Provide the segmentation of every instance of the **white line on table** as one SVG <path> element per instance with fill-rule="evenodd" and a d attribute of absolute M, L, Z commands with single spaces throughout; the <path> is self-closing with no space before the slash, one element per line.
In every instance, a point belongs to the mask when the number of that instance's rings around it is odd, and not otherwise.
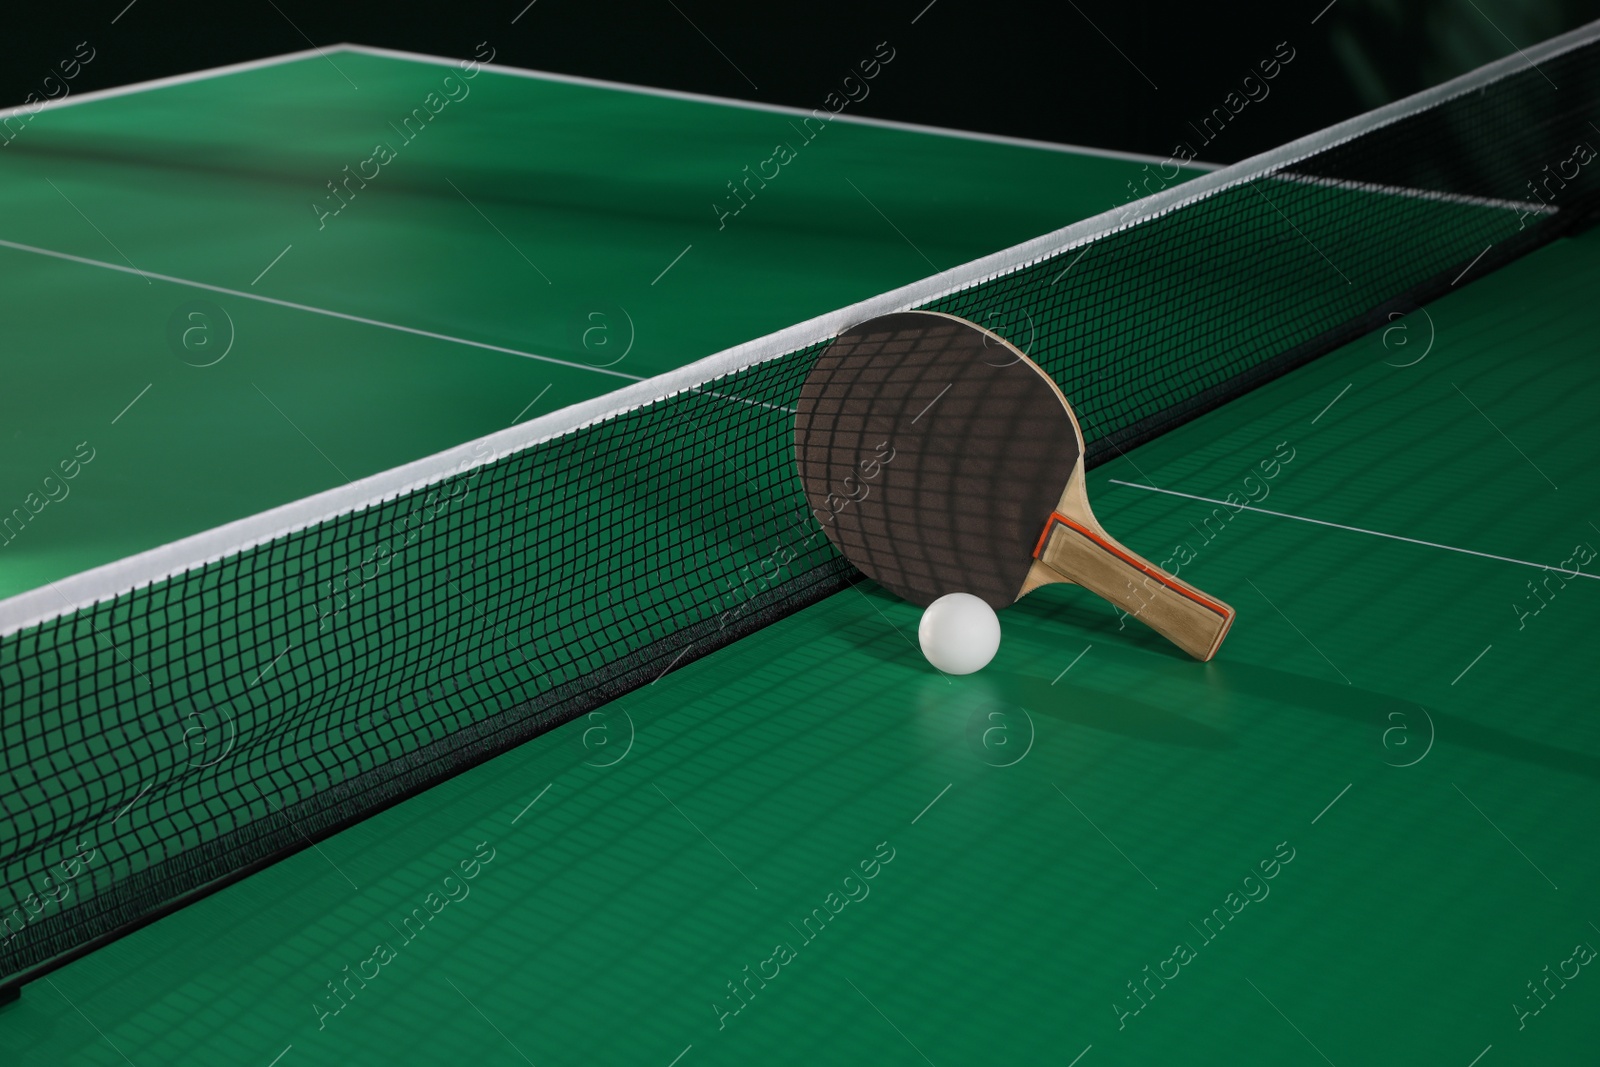
<path fill-rule="evenodd" d="M 427 338 L 516 356 L 633 381 L 643 381 L 641 376 L 439 333 L 276 298 L 244 290 L 239 290 L 120 265 L 7 240 L 0 239 L 0 246 L 16 250 L 123 273 L 137 274 L 147 279 L 157 279 L 171 284 L 213 292 L 356 323 Z"/>
<path fill-rule="evenodd" d="M 1591 574 L 1575 569 L 1569 572 L 1559 567 L 1408 537 L 1245 505 L 1240 505 L 1236 510 L 1246 510 L 1288 519 L 1420 545 L 1549 571 L 1553 570 L 1568 578 L 1577 577 L 1600 579 L 1600 574 Z M 1233 504 L 1224 501 L 1143 484 L 1108 479 L 1114 484 L 1235 508 Z"/>

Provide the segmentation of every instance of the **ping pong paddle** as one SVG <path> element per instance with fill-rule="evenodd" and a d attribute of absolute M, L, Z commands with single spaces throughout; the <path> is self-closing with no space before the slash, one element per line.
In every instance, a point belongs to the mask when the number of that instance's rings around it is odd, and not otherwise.
<path fill-rule="evenodd" d="M 1212 658 L 1234 619 L 1234 609 L 1147 561 L 1109 536 L 1094 517 L 1086 496 L 1083 439 L 1076 415 L 1053 380 L 1023 353 L 995 334 L 967 320 L 941 313 L 916 311 L 881 316 L 844 331 L 819 356 L 802 387 L 795 424 L 796 457 L 807 501 L 832 543 L 861 571 L 895 594 L 921 607 L 950 592 L 971 592 L 998 610 L 1045 583 L 1077 583 L 1114 604 L 1201 661 Z"/>

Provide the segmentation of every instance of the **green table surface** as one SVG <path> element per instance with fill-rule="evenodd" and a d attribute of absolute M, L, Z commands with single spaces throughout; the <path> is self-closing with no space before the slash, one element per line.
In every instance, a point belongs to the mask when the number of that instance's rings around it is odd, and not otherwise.
<path fill-rule="evenodd" d="M 1600 1039 L 1600 701 L 1592 671 L 1598 617 L 1600 233 L 1564 240 L 1090 473 L 1101 521 L 1129 545 L 1154 556 L 1184 541 L 1195 553 L 1183 575 L 1240 610 L 1220 657 L 1196 664 L 1073 587 L 1047 587 L 1003 614 L 1004 645 L 984 673 L 945 679 L 914 648 L 917 611 L 868 584 L 851 588 L 61 969 L 0 1013 L 0 1063 L 36 1064 L 1549 1064 L 1591 1062 Z M 658 217 L 655 241 L 638 240 L 633 293 L 656 296 L 642 322 L 673 321 L 703 349 L 729 342 L 927 269 L 900 241 L 863 244 L 843 274 L 812 261 L 759 312 L 734 301 L 710 318 L 648 292 L 670 256 L 756 236 Z M 285 296 L 327 301 L 331 276 L 353 308 L 390 286 L 424 285 L 430 271 L 348 235 L 323 234 L 330 260 L 285 258 L 268 276 Z M 118 225 L 156 268 L 231 273 L 236 285 L 288 242 L 299 188 L 287 189 L 257 239 L 218 236 L 208 253 L 129 209 Z M 340 431 L 306 367 L 320 366 L 299 346 L 238 360 L 268 393 L 281 393 L 362 474 L 394 458 L 388 427 Z M 1021 194 L 964 237 L 937 222 L 937 173 L 874 200 L 937 262 L 986 250 L 1032 226 Z M 416 321 L 535 346 L 559 328 L 541 316 L 524 338 L 512 317 L 538 289 L 525 277 L 483 301 L 418 303 Z M 528 272 L 425 174 L 390 195 L 453 219 L 434 223 L 443 247 L 498 258 L 486 277 Z M 406 439 L 443 441 L 506 420 L 551 374 L 527 361 L 505 365 L 504 389 Z M 113 412 L 159 365 L 176 405 L 184 367 L 147 337 L 119 388 L 84 382 L 83 410 Z M 837 198 L 840 242 L 876 217 L 819 152 L 813 195 Z M 128 277 L 86 275 L 156 332 L 163 303 Z M 273 486 L 289 494 L 329 481 L 279 435 Z M 543 211 L 508 164 L 487 210 L 530 220 Z M 17 225 L 40 241 L 48 198 L 6 179 L 6 197 L 39 199 Z M 434 75 L 382 64 L 339 63 L 363 83 Z M 580 261 L 516 228 L 554 279 Z M 437 381 L 385 379 L 390 404 L 422 403 Z M 1053 221 L 1106 197 L 1054 188 Z M 302 328 L 252 305 L 249 335 Z M 790 270 L 753 248 L 724 262 Z M 699 353 L 641 348 L 636 365 Z M 365 333 L 343 357 L 378 360 Z M 1040 155 L 1046 169 L 1106 165 Z M 1212 505 L 1233 491 L 1262 511 Z M 119 482 L 109 430 L 105 482 Z"/>
<path fill-rule="evenodd" d="M 30 509 L 0 546 L 0 598 L 399 465 L 697 359 L 1093 215 L 1125 200 L 1144 164 L 1091 154 L 862 124 L 590 86 L 347 51 L 40 112 L 0 152 L 0 308 L 6 331 L 0 411 L 0 519 Z M 751 181 L 744 209 L 721 219 L 748 167 L 777 177 Z M 82 447 L 93 459 L 69 481 L 44 482 Z M 399 126 L 431 97 L 448 101 L 425 125 Z M 344 207 L 328 217 L 328 182 L 345 181 Z M 394 151 L 389 163 L 364 165 L 380 142 Z M 794 149 L 788 164 L 766 163 L 780 142 Z"/>

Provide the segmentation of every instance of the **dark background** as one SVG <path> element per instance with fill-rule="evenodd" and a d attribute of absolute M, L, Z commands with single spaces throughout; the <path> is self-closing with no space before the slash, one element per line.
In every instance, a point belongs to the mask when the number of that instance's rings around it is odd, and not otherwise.
<path fill-rule="evenodd" d="M 1438 82 L 1600 16 L 1600 0 L 1333 0 L 1241 0 L 1206 3 L 1136 0 L 903 0 L 799 5 L 711 0 L 442 0 L 424 4 L 288 0 L 94 0 L 76 5 L 34 5 L 7 14 L 0 35 L 0 105 L 19 104 L 86 40 L 96 55 L 70 85 L 75 93 L 345 41 L 459 57 L 488 40 L 499 63 L 811 108 L 818 107 L 854 62 L 885 40 L 897 57 L 851 113 L 1166 156 L 1180 138 L 1199 144 L 1186 125 L 1210 111 L 1283 41 L 1296 58 L 1200 156 L 1227 163 Z"/>

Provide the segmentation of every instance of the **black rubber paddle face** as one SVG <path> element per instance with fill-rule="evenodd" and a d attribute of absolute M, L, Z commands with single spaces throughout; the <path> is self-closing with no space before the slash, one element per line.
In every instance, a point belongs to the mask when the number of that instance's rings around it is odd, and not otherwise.
<path fill-rule="evenodd" d="M 967 321 L 924 312 L 904 312 L 873 319 L 841 334 L 820 356 L 802 388 L 796 421 L 796 456 L 808 503 L 834 545 L 862 572 L 902 598 L 922 607 L 949 592 L 971 592 L 998 610 L 1016 601 L 1031 564 L 1036 545 L 1083 449 L 1079 434 L 1056 389 L 1028 359 Z"/>

